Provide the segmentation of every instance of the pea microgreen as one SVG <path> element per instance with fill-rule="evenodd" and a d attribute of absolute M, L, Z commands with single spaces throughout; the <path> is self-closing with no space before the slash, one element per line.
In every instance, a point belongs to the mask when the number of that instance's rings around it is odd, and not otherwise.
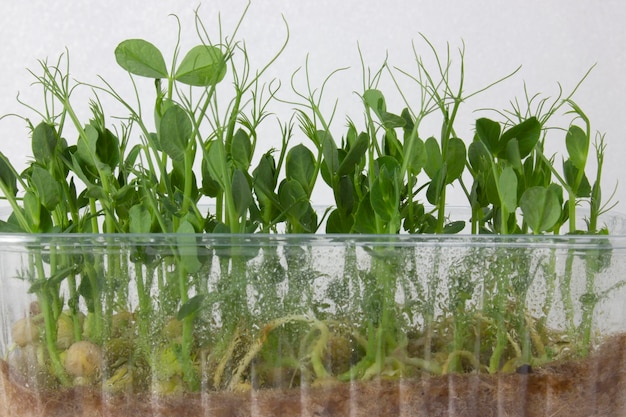
<path fill-rule="evenodd" d="M 386 60 L 373 73 L 362 58 L 361 114 L 347 118 L 343 133 L 334 131 L 337 103 L 327 111 L 322 103 L 331 79 L 347 69 L 333 71 L 317 90 L 311 84 L 309 62 L 289 80 L 294 99 L 284 98 L 277 81 L 265 81 L 266 72 L 286 47 L 290 30 L 275 54 L 255 70 L 245 43 L 236 39 L 247 9 L 230 35 L 212 39 L 196 11 L 197 46 L 182 52 L 178 41 L 170 60 L 148 39 L 124 39 L 113 52 L 116 63 L 130 78 L 131 98 L 105 80 L 92 84 L 71 81 L 68 52 L 55 63 L 40 62 L 39 72 L 31 72 L 44 93 L 43 110 L 34 111 L 41 121 L 34 126 L 27 117 L 33 150 L 32 161 L 21 173 L 0 153 L 0 188 L 12 211 L 0 231 L 14 233 L 94 235 L 114 240 L 119 234 L 166 236 L 166 249 L 134 244 L 128 257 L 121 251 L 84 253 L 66 252 L 68 248 L 34 249 L 26 276 L 41 308 L 44 345 L 52 378 L 62 386 L 78 383 L 63 361 L 69 350 L 58 343 L 61 322 L 71 322 L 71 340 L 94 343 L 110 357 L 122 358 L 117 349 L 126 353 L 125 372 L 136 366 L 139 385 L 144 368 L 152 369 L 157 390 L 170 390 L 169 383 L 194 391 L 209 383 L 202 374 L 202 362 L 213 366 L 212 388 L 239 388 L 253 362 L 262 360 L 276 367 L 306 366 L 301 381 L 404 376 L 409 368 L 439 373 L 461 370 L 468 363 L 478 370 L 499 371 L 519 360 L 534 364 L 550 360 L 548 349 L 539 343 L 545 323 L 530 317 L 526 302 L 536 267 L 527 252 L 495 249 L 487 256 L 471 254 L 449 267 L 445 302 L 441 301 L 443 252 L 434 250 L 430 272 L 418 270 L 415 253 L 375 243 L 400 234 L 445 235 L 513 235 L 604 234 L 598 218 L 612 206 L 602 202 L 601 179 L 606 143 L 600 134 L 594 143 L 589 119 L 570 94 L 553 102 L 527 94 L 525 106 L 514 100 L 511 110 L 492 110 L 500 119 L 477 118 L 472 136 L 463 138 L 456 119 L 473 96 L 515 77 L 517 70 L 474 92 L 465 91 L 465 46 L 455 59 L 449 48 L 443 56 L 426 37 L 422 37 L 433 67 L 413 42 L 414 71 L 396 68 Z M 347 246 L 342 281 L 327 284 L 328 299 L 321 303 L 311 283 L 320 275 L 307 248 L 295 245 L 279 249 L 270 243 L 253 248 L 240 242 L 251 235 L 314 234 L 322 228 L 329 234 L 372 235 L 373 244 L 362 245 L 368 256 L 367 268 L 357 262 L 357 247 Z M 564 306 L 568 333 L 573 338 L 581 327 L 583 336 L 571 342 L 582 352 L 590 346 L 593 311 L 602 295 L 595 292 L 594 275 L 606 265 L 606 259 L 589 258 L 582 322 L 578 324 L 571 284 L 576 253 L 569 250 L 557 288 L 556 252 L 547 256 L 545 311 L 559 295 Z M 260 150 L 262 128 L 278 102 L 294 106 L 287 120 L 279 118 L 281 148 Z M 331 367 L 324 361 L 333 337 L 358 344 L 344 366 Z M 452 218 L 447 196 L 453 187 L 467 197 L 468 218 Z M 88 121 L 80 119 L 72 93 L 84 87 L 93 93 Z M 409 357 L 407 328 L 418 331 L 425 347 L 418 357 Z M 324 190 L 335 199 L 333 206 L 321 213 L 311 199 L 316 189 Z M 361 322 L 348 332 L 331 312 L 357 312 Z M 125 111 L 125 117 L 105 115 L 104 95 Z M 561 141 L 565 154 L 545 155 L 546 138 Z M 552 126 L 552 116 L 561 110 L 572 119 L 564 127 Z M 484 346 L 467 347 L 467 336 L 482 331 Z M 200 244 L 210 234 L 231 240 L 233 244 Z M 154 88 L 150 100 L 139 99 L 138 86 Z M 122 331 L 120 320 L 132 320 L 132 337 Z M 114 385 L 119 367 L 103 375 Z M 579 220 L 582 205 L 587 205 L 585 230 Z M 405 81 L 418 89 L 414 97 L 402 86 Z M 286 341 L 284 358 L 272 347 Z M 435 120 L 436 132 L 429 132 L 425 121 Z M 477 294 L 492 305 L 473 303 Z M 383 80 L 391 81 L 392 90 L 383 89 Z M 395 301 L 401 292 L 404 308 Z M 481 283 L 473 277 L 484 272 Z"/>

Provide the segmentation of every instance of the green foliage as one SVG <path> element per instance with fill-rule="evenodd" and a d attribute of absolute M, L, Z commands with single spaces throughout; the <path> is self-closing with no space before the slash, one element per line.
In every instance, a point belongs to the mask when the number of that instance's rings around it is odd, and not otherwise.
<path fill-rule="evenodd" d="M 407 369 L 439 373 L 463 369 L 463 358 L 477 369 L 500 370 L 510 339 L 531 332 L 524 301 L 532 280 L 531 261 L 523 254 L 491 253 L 489 259 L 471 255 L 450 269 L 446 304 L 438 302 L 441 280 L 436 258 L 426 281 L 417 278 L 416 253 L 374 243 L 396 234 L 559 234 L 566 224 L 570 233 L 601 234 L 597 219 L 607 208 L 600 189 L 604 144 L 601 138 L 592 152 L 589 120 L 569 96 L 541 115 L 519 109 L 496 111 L 504 120 L 476 119 L 472 140 L 464 140 L 455 120 L 473 94 L 464 91 L 464 50 L 460 51 L 457 81 L 450 52 L 444 57 L 424 38 L 438 65 L 431 69 L 414 49 L 418 73 L 408 73 L 385 62 L 377 72 L 363 66 L 362 113 L 349 118 L 343 136 L 332 127 L 335 108 L 326 116 L 321 99 L 331 74 L 318 89 L 313 89 L 307 69 L 304 92 L 298 89 L 296 73 L 291 81 L 296 109 L 287 122 L 280 122 L 282 147 L 258 151 L 265 140 L 265 122 L 278 101 L 276 85 L 263 79 L 266 71 L 283 50 L 287 41 L 267 63 L 254 71 L 244 43 L 236 40 L 237 29 L 213 44 L 197 16 L 198 43 L 178 62 L 179 46 L 175 47 L 169 72 L 162 51 L 146 40 L 128 39 L 115 48 L 115 61 L 133 77 L 133 85 L 155 86 L 155 100 L 133 105 L 137 91 L 128 98 L 103 79 L 101 85 L 71 84 L 68 65 L 43 63 L 36 82 L 45 88 L 43 120 L 31 129 L 33 158 L 20 174 L 0 152 L 0 187 L 13 212 L 0 226 L 2 232 L 102 234 L 106 240 L 116 233 L 158 234 L 168 241 L 162 253 L 147 245 L 133 247 L 130 261 L 118 254 L 85 253 L 78 259 L 62 252 L 34 253 L 28 279 L 42 309 L 46 355 L 58 382 L 70 386 L 56 338 L 58 317 L 67 313 L 78 329 L 81 305 L 87 309 L 83 332 L 76 330 L 73 338 L 124 344 L 111 319 L 129 304 L 130 286 L 138 298 L 136 316 L 137 349 L 124 358 L 164 357 L 169 365 L 157 382 L 179 381 L 192 391 L 200 389 L 199 362 L 210 362 L 214 388 L 234 387 L 248 374 L 249 364 L 263 360 L 296 373 L 294 364 L 310 367 L 308 376 L 298 368 L 298 378 L 340 379 L 402 376 Z M 249 233 L 315 234 L 325 222 L 326 233 L 379 235 L 363 248 L 370 262 L 365 269 L 351 261 L 356 248 L 347 248 L 344 279 L 327 287 L 330 299 L 319 303 L 312 289 L 322 272 L 313 270 L 307 249 L 298 246 L 250 248 L 245 241 Z M 593 309 L 602 295 L 594 292 L 593 275 L 608 262 L 600 256 L 591 257 L 583 323 L 589 341 Z M 440 363 L 431 351 L 409 358 L 407 327 L 421 334 L 412 339 L 437 343 L 453 351 Z M 340 373 L 326 358 L 333 336 L 356 345 L 342 348 L 353 353 Z M 71 92 L 82 86 L 94 92 L 89 120 L 79 120 Z M 452 218 L 447 196 L 452 187 L 464 193 L 472 212 L 466 219 Z M 575 315 L 567 281 L 576 255 L 571 253 L 560 289 L 568 321 L 573 324 Z M 565 155 L 545 156 L 543 147 L 547 136 L 564 132 Z M 345 323 L 351 330 L 339 329 L 332 310 L 358 311 L 364 323 Z M 127 111 L 127 116 L 105 117 L 98 95 L 105 94 Z M 569 105 L 573 119 L 564 129 L 547 123 L 561 105 Z M 323 213 L 315 208 L 312 197 L 319 188 L 331 195 L 335 203 Z M 198 243 L 209 234 L 225 234 L 233 245 L 214 246 Z M 494 302 L 480 311 L 473 302 L 480 287 L 477 274 L 483 274 L 483 298 Z M 382 91 L 385 76 L 394 83 L 402 106 L 392 109 L 394 91 Z M 575 222 L 584 203 L 590 207 L 586 231 Z M 285 332 L 287 358 L 277 356 L 278 332 Z M 401 87 L 400 76 L 418 86 L 418 97 L 409 97 L 410 88 Z M 477 332 L 484 338 L 480 346 L 468 346 L 466 339 Z M 527 341 L 519 353 L 515 360 L 533 357 Z M 262 310 L 280 301 L 280 317 Z M 254 336 L 241 330 L 253 321 L 260 333 Z M 450 321 L 435 318 L 437 308 L 452 314 Z M 588 171 L 589 157 L 597 160 L 595 178 Z M 72 129 L 78 134 L 74 145 L 65 141 Z M 436 130 L 428 133 L 426 119 L 434 119 Z M 219 334 L 210 334 L 217 320 L 221 325 Z M 137 276 L 126 276 L 129 261 Z M 522 304 L 511 308 L 509 294 Z M 226 369 L 232 373 L 231 381 L 224 380 Z M 252 293 L 260 304 L 247 300 Z M 401 293 L 404 306 L 395 301 Z"/>
<path fill-rule="evenodd" d="M 561 206 L 554 190 L 550 188 L 540 187 L 536 186 L 525 190 L 520 201 L 520 207 L 524 216 L 524 220 L 535 233 L 540 233 L 552 229 L 556 223 L 561 217 Z"/>
<path fill-rule="evenodd" d="M 159 128 L 158 138 L 161 150 L 167 154 L 173 161 L 182 161 L 187 153 L 189 145 L 192 141 L 192 124 L 187 114 L 183 108 L 177 105 L 172 105 L 166 110 L 161 118 Z"/>
<path fill-rule="evenodd" d="M 216 84 L 222 80 L 226 74 L 226 58 L 218 47 L 212 46 L 198 45 L 190 50 L 185 56 L 176 71 L 174 78 L 176 81 L 193 86 L 211 86 Z"/>
<path fill-rule="evenodd" d="M 132 74 L 145 77 L 154 78 L 167 78 L 168 74 L 164 59 L 158 48 L 149 42 L 141 39 L 129 39 L 120 43 L 115 50 L 115 57 L 118 64 L 123 68 Z"/>

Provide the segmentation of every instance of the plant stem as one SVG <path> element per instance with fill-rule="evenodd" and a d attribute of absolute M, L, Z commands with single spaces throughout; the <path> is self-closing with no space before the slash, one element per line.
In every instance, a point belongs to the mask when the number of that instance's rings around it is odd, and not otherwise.
<path fill-rule="evenodd" d="M 576 330 L 574 319 L 574 308 L 571 290 L 571 282 L 573 274 L 573 267 L 575 256 L 574 249 L 567 249 L 567 253 L 565 263 L 565 269 L 561 280 L 560 289 L 562 300 L 565 317 L 567 332 L 571 338 L 571 340 L 575 340 Z"/>
<path fill-rule="evenodd" d="M 200 381 L 197 371 L 194 367 L 192 357 L 193 335 L 194 326 L 193 328 L 194 314 L 190 314 L 183 318 L 182 323 L 181 361 L 181 365 L 183 370 L 184 379 L 188 384 L 191 391 L 198 391 L 200 387 Z M 181 264 L 178 270 L 178 277 L 181 305 L 184 305 L 189 299 L 187 277 L 187 272 Z"/>
<path fill-rule="evenodd" d="M 601 247 L 596 250 L 589 249 L 584 258 L 586 282 L 585 289 L 585 294 L 581 300 L 582 314 L 580 326 L 580 331 L 582 338 L 579 349 L 580 353 L 583 357 L 587 356 L 591 347 L 592 337 L 593 319 L 595 308 L 601 297 L 596 293 L 595 282 L 596 274 L 601 268 L 600 264 L 601 260 L 602 252 L 607 249 Z"/>
<path fill-rule="evenodd" d="M 37 293 L 39 303 L 44 319 L 46 347 L 52 366 L 53 373 L 59 380 L 63 386 L 69 386 L 70 382 L 60 358 L 56 343 L 57 341 L 57 317 L 55 313 L 56 308 L 53 305 L 53 301 L 49 298 L 52 293 L 45 283 Z M 41 253 L 37 252 L 34 256 L 37 276 L 42 280 L 46 280 Z"/>
<path fill-rule="evenodd" d="M 150 288 L 144 284 L 144 268 L 142 262 L 135 262 L 135 280 L 137 288 L 139 307 L 137 312 L 138 328 L 138 333 L 140 336 L 147 336 L 151 334 L 150 330 L 152 319 L 152 306 L 150 294 Z M 140 341 L 144 343 L 148 341 Z"/>
<path fill-rule="evenodd" d="M 44 317 L 45 334 L 47 350 L 52 364 L 53 373 L 59 380 L 63 386 L 69 386 L 70 382 L 60 358 L 58 350 L 56 346 L 57 324 L 52 313 L 50 304 L 47 298 L 46 294 L 39 294 L 38 300 Z"/>
<path fill-rule="evenodd" d="M 496 264 L 490 272 L 490 274 L 495 274 L 493 278 L 495 282 L 495 291 L 493 305 L 495 317 L 496 331 L 496 342 L 489 363 L 489 373 L 495 373 L 500 369 L 502 357 L 504 353 L 508 339 L 505 320 L 506 314 L 508 294 L 508 289 L 509 279 L 511 272 L 508 267 L 506 250 L 503 250 L 497 247 L 495 259 L 493 260 Z"/>
<path fill-rule="evenodd" d="M 184 216 L 188 213 L 192 200 L 193 178 L 193 153 L 189 150 L 185 152 L 184 159 L 185 175 L 184 184 L 184 195 L 182 203 L 181 211 L 181 215 Z"/>

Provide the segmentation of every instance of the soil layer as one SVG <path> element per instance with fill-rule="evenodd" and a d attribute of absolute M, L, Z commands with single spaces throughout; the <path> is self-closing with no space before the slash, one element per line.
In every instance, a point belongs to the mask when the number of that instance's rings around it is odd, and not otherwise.
<path fill-rule="evenodd" d="M 6 362 L 0 360 L 0 417 L 103 417 L 108 416 L 157 417 L 279 417 L 319 417 L 360 416 L 453 417 L 560 417 L 621 417 L 626 416 L 626 334 L 609 338 L 591 355 L 583 361 L 557 363 L 537 369 L 524 368 L 513 374 L 453 374 L 442 376 L 427 376 L 417 379 L 363 381 L 348 383 L 331 382 L 308 388 L 252 390 L 244 393 L 220 392 L 207 392 L 160 397 L 147 394 L 107 394 L 93 388 L 84 387 L 48 392 L 35 391 L 19 383 L 13 378 Z"/>

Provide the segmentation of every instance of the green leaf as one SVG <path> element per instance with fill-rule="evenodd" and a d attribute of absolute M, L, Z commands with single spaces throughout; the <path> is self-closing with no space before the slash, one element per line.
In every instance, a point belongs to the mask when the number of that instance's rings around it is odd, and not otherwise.
<path fill-rule="evenodd" d="M 504 159 L 506 159 L 517 172 L 521 173 L 523 172 L 522 159 L 520 154 L 519 145 L 515 138 L 508 142 L 505 151 Z"/>
<path fill-rule="evenodd" d="M 503 150 L 511 139 L 516 139 L 518 143 L 520 156 L 522 159 L 530 154 L 539 140 L 541 133 L 541 124 L 534 116 L 514 126 L 502 133 L 500 141 L 501 146 L 500 150 Z"/>
<path fill-rule="evenodd" d="M 178 67 L 174 76 L 175 80 L 188 85 L 195 86 L 211 86 L 216 84 L 224 78 L 226 73 L 226 59 L 224 55 L 218 47 L 205 45 L 198 45 L 190 50 L 185 56 Z"/>
<path fill-rule="evenodd" d="M 278 194 L 281 206 L 286 212 L 290 216 L 294 219 L 300 219 L 305 215 L 310 205 L 306 192 L 298 181 L 294 180 L 285 179 L 279 187 Z"/>
<path fill-rule="evenodd" d="M 438 172 L 437 171 L 431 181 L 426 190 L 426 198 L 430 204 L 435 205 L 439 204 L 439 198 L 441 197 L 441 193 L 446 184 L 445 180 L 446 178 L 446 172 L 447 168 L 445 163 Z"/>
<path fill-rule="evenodd" d="M 99 160 L 111 168 L 112 170 L 116 168 L 119 163 L 120 157 L 120 146 L 118 138 L 108 129 L 103 130 L 105 131 L 99 132 L 96 148 L 97 155 Z"/>
<path fill-rule="evenodd" d="M 202 159 L 201 169 L 202 179 L 201 190 L 204 195 L 211 197 L 216 197 L 219 193 L 221 189 L 220 183 L 213 177 L 210 167 L 210 163 L 208 159 Z"/>
<path fill-rule="evenodd" d="M 177 249 L 181 262 L 185 269 L 185 272 L 190 273 L 195 273 L 201 268 L 201 264 L 198 258 L 198 247 L 195 235 L 196 230 L 186 217 L 181 222 L 176 232 Z"/>
<path fill-rule="evenodd" d="M 584 170 L 587 161 L 589 146 L 589 139 L 585 132 L 579 127 L 573 124 L 569 129 L 566 135 L 566 147 L 568 152 L 569 158 L 574 166 L 579 170 Z"/>
<path fill-rule="evenodd" d="M 484 142 L 476 140 L 469 145 L 467 152 L 468 161 L 475 172 L 482 173 L 491 171 L 491 166 L 492 156 L 489 151 Z"/>
<path fill-rule="evenodd" d="M 353 182 L 349 176 L 343 176 L 339 178 L 337 190 L 335 190 L 335 198 L 337 207 L 340 211 L 345 214 L 349 213 L 353 210 L 355 202 L 355 194 Z"/>
<path fill-rule="evenodd" d="M 499 185 L 495 177 L 493 172 L 490 170 L 484 173 L 483 181 L 483 185 L 485 196 L 488 202 L 490 202 L 495 205 L 501 204 L 501 199 L 499 191 Z"/>
<path fill-rule="evenodd" d="M 398 177 L 400 169 L 400 164 L 393 158 L 388 156 L 384 156 L 377 159 L 376 163 L 378 167 L 377 175 L 373 180 L 370 192 L 370 197 L 371 207 L 381 220 L 388 222 L 398 215 L 400 199 L 400 180 Z"/>
<path fill-rule="evenodd" d="M 577 183 L 579 174 L 579 170 L 569 158 L 563 164 L 563 171 L 566 183 L 571 187 L 575 194 L 579 198 L 586 198 L 591 196 L 592 188 L 586 175 L 583 173 L 580 179 L 580 183 Z"/>
<path fill-rule="evenodd" d="M 14 170 L 11 165 L 10 166 L 7 157 L 0 151 L 0 181 L 2 181 L 7 188 L 7 192 L 9 192 L 14 197 L 17 193 L 17 178 Z"/>
<path fill-rule="evenodd" d="M 151 231 L 152 221 L 152 216 L 148 209 L 145 208 L 143 204 L 137 204 L 132 206 L 129 210 L 128 214 L 129 218 L 129 232 L 132 233 L 140 233 L 138 234 L 148 233 Z"/>
<path fill-rule="evenodd" d="M 527 158 L 523 164 L 523 169 L 526 188 L 533 186 L 548 186 L 550 183 L 552 178 L 551 163 L 543 159 L 537 159 L 536 161 L 532 158 Z"/>
<path fill-rule="evenodd" d="M 406 124 L 406 120 L 400 116 L 387 112 L 381 114 L 380 118 L 383 125 L 386 129 L 390 129 L 403 128 Z"/>
<path fill-rule="evenodd" d="M 517 207 L 517 189 L 518 181 L 515 172 L 511 166 L 506 166 L 501 173 L 498 180 L 498 184 L 501 201 L 502 206 L 511 214 Z"/>
<path fill-rule="evenodd" d="M 251 161 L 252 149 L 252 145 L 248 134 L 242 129 L 238 129 L 236 133 L 234 134 L 230 148 L 230 152 L 234 165 L 244 170 L 248 170 Z"/>
<path fill-rule="evenodd" d="M 409 170 L 414 174 L 418 174 L 425 165 L 427 161 L 427 155 L 425 145 L 423 141 L 418 137 L 413 135 L 409 135 L 405 140 L 404 149 L 404 158 L 407 159 L 408 163 Z"/>
<path fill-rule="evenodd" d="M 414 124 L 413 118 L 409 109 L 408 108 L 404 108 L 401 113 L 401 117 L 404 119 L 405 123 L 403 129 L 405 133 L 405 135 L 410 135 L 412 134 L 415 127 L 415 122 Z"/>
<path fill-rule="evenodd" d="M 389 130 L 389 129 L 385 131 L 383 139 L 383 144 L 384 154 L 395 159 L 399 162 L 402 161 L 403 155 L 403 148 L 402 144 L 398 138 L 395 130 Z"/>
<path fill-rule="evenodd" d="M 377 233 L 376 224 L 376 218 L 375 213 L 372 207 L 369 193 L 367 193 L 361 201 L 355 215 L 353 230 L 357 233 L 368 234 L 373 234 Z"/>
<path fill-rule="evenodd" d="M 53 127 L 44 122 L 39 123 L 33 131 L 32 138 L 32 150 L 35 160 L 45 166 L 53 159 L 55 158 L 55 152 L 58 140 L 57 134 Z"/>
<path fill-rule="evenodd" d="M 501 129 L 499 123 L 486 118 L 481 118 L 476 121 L 476 136 L 485 146 L 487 150 L 491 152 L 492 155 L 496 155 L 501 151 L 500 138 Z"/>
<path fill-rule="evenodd" d="M 383 94 L 380 90 L 374 89 L 369 89 L 364 92 L 363 96 L 363 100 L 366 106 L 372 109 L 382 122 L 382 117 L 385 112 L 386 114 L 386 107 L 385 100 Z"/>
<path fill-rule="evenodd" d="M 77 143 L 77 147 L 76 154 L 80 161 L 90 168 L 97 168 L 102 165 L 97 155 L 97 149 L 99 134 L 95 127 L 88 125 L 84 128 L 85 135 L 80 137 Z M 82 169 L 82 164 L 80 164 Z"/>
<path fill-rule="evenodd" d="M 270 151 L 261 156 L 259 163 L 253 172 L 253 189 L 257 199 L 260 212 L 260 216 L 264 224 L 268 225 L 274 222 L 280 214 L 280 204 L 278 196 L 274 190 L 277 184 L 276 171 L 276 163 Z"/>
<path fill-rule="evenodd" d="M 465 169 L 466 155 L 466 150 L 465 143 L 460 138 L 451 138 L 448 142 L 448 146 L 446 156 L 446 165 L 447 169 L 446 174 L 446 184 L 450 184 L 459 178 L 460 178 Z"/>
<path fill-rule="evenodd" d="M 460 232 L 464 229 L 466 224 L 465 221 L 459 220 L 460 221 L 456 221 L 448 223 L 444 226 L 443 231 L 444 234 L 455 234 Z"/>
<path fill-rule="evenodd" d="M 38 197 L 33 191 L 29 190 L 24 193 L 23 199 L 23 205 L 24 213 L 25 217 L 29 220 L 30 226 L 34 232 L 40 232 L 40 227 L 42 206 Z"/>
<path fill-rule="evenodd" d="M 400 163 L 393 157 L 386 155 L 384 155 L 376 159 L 375 164 L 375 172 L 377 176 L 380 175 L 380 171 L 385 168 L 394 176 L 398 175 L 400 171 Z"/>
<path fill-rule="evenodd" d="M 525 191 L 520 199 L 519 205 L 524 217 L 524 220 L 533 231 L 537 234 L 551 229 L 561 217 L 561 206 L 559 202 L 558 197 L 552 189 L 543 187 L 536 186 L 530 188 Z"/>
<path fill-rule="evenodd" d="M 180 193 L 184 193 L 188 180 L 191 185 L 189 199 L 196 200 L 198 196 L 198 190 L 196 177 L 195 172 L 188 173 L 185 169 L 183 161 L 173 161 L 173 168 L 169 176 L 169 182 L 172 187 Z"/>
<path fill-rule="evenodd" d="M 356 126 L 351 122 L 348 122 L 348 127 L 347 131 L 343 140 L 345 144 L 345 149 L 348 149 L 352 147 L 357 140 L 358 138 L 358 134 Z"/>
<path fill-rule="evenodd" d="M 184 109 L 177 105 L 168 108 L 163 115 L 160 122 L 159 139 L 163 151 L 175 161 L 179 161 L 183 160 L 189 143 L 191 138 L 193 128 L 189 117 Z"/>
<path fill-rule="evenodd" d="M 84 195 L 87 198 L 99 200 L 103 200 L 108 198 L 108 197 L 101 185 L 91 185 L 85 190 Z"/>
<path fill-rule="evenodd" d="M 0 233 L 22 233 L 26 232 L 18 225 L 20 224 L 15 224 L 11 222 L 0 220 Z"/>
<path fill-rule="evenodd" d="M 429 178 L 433 179 L 436 174 L 441 170 L 443 164 L 443 160 L 438 141 L 434 137 L 430 137 L 425 141 L 426 161 L 424 165 L 424 170 L 429 177 Z"/>
<path fill-rule="evenodd" d="M 311 188 L 316 172 L 316 162 L 315 157 L 311 151 L 303 144 L 298 144 L 289 150 L 286 157 L 286 163 L 285 170 L 286 178 L 298 181 L 307 194 L 308 196 L 312 192 Z"/>
<path fill-rule="evenodd" d="M 337 175 L 340 177 L 354 172 L 356 166 L 361 163 L 366 153 L 369 146 L 369 136 L 363 132 L 358 135 L 354 143 L 351 145 L 349 150 L 341 162 L 337 171 Z"/>
<path fill-rule="evenodd" d="M 429 185 L 427 189 L 427 199 L 431 205 L 437 205 L 444 187 L 445 187 L 445 180 L 447 176 L 447 167 L 444 163 L 441 168 L 434 174 Z"/>
<path fill-rule="evenodd" d="M 547 184 L 547 188 L 556 196 L 560 206 L 563 206 L 564 200 L 564 191 L 563 187 L 558 184 L 554 183 Z"/>
<path fill-rule="evenodd" d="M 62 193 L 60 184 L 57 182 L 47 170 L 37 165 L 35 165 L 32 169 L 30 178 L 33 185 L 39 198 L 40 203 L 47 209 L 53 211 L 60 202 Z"/>
<path fill-rule="evenodd" d="M 77 272 L 77 268 L 74 266 L 70 266 L 57 271 L 55 274 L 46 279 L 39 279 L 34 282 L 28 290 L 28 293 L 39 293 L 43 292 L 54 291 L 54 288 L 62 283 L 63 280 Z"/>
<path fill-rule="evenodd" d="M 93 313 L 95 309 L 95 299 L 99 296 L 96 294 L 101 294 L 103 280 L 99 279 L 81 279 L 78 288 L 78 292 L 85 302 L 88 312 Z M 94 284 L 95 289 L 92 286 L 92 281 Z"/>
<path fill-rule="evenodd" d="M 221 234 L 230 234 L 231 232 L 230 227 L 227 225 L 221 222 L 217 222 L 214 227 L 212 231 L 212 233 Z"/>
<path fill-rule="evenodd" d="M 331 211 L 327 219 L 326 224 L 326 233 L 350 233 L 354 225 L 354 218 L 350 215 L 343 215 L 339 209 L 336 209 Z"/>
<path fill-rule="evenodd" d="M 41 203 L 39 197 L 34 192 L 29 190 L 24 194 L 23 201 L 24 215 L 29 221 L 29 232 L 45 233 L 51 231 L 53 227 L 50 211 L 45 208 Z"/>
<path fill-rule="evenodd" d="M 122 68 L 135 75 L 152 78 L 167 78 L 168 76 L 166 65 L 161 53 L 153 44 L 141 39 L 130 39 L 122 42 L 115 48 L 115 57 L 117 62 Z"/>
<path fill-rule="evenodd" d="M 197 294 L 185 302 L 180 308 L 177 314 L 177 320 L 181 321 L 187 317 L 191 316 L 198 312 L 202 307 L 206 294 Z"/>
<path fill-rule="evenodd" d="M 232 195 L 235 207 L 235 210 L 239 218 L 243 216 L 251 205 L 253 201 L 250 185 L 246 176 L 240 169 L 235 169 L 232 178 Z"/>
<path fill-rule="evenodd" d="M 375 213 L 379 218 L 385 222 L 390 221 L 394 215 L 398 213 L 399 205 L 399 201 L 398 188 L 396 183 L 397 179 L 394 172 L 390 172 L 385 165 L 383 166 L 374 182 L 373 182 L 370 193 L 370 198 L 371 206 Z"/>
<path fill-rule="evenodd" d="M 424 205 L 421 202 L 413 201 L 408 204 L 404 205 L 402 210 L 401 215 L 404 220 L 403 225 L 404 230 L 410 233 L 418 233 L 422 231 L 425 223 L 430 215 L 426 213 Z"/>
<path fill-rule="evenodd" d="M 319 225 L 318 224 L 317 214 L 308 201 L 306 204 L 306 210 L 303 215 L 299 217 L 296 226 L 293 222 L 289 225 L 289 229 L 291 233 L 315 233 Z"/>
<path fill-rule="evenodd" d="M 72 265 L 58 270 L 47 279 L 44 286 L 50 288 L 54 288 L 59 286 L 62 282 L 64 280 L 68 277 L 76 274 L 80 271 L 81 267 L 78 265 Z"/>
<path fill-rule="evenodd" d="M 253 172 L 253 187 L 256 195 L 260 202 L 268 203 L 274 193 L 273 192 L 276 187 L 277 182 L 276 175 L 276 164 L 273 156 L 269 151 L 262 156 Z"/>
<path fill-rule="evenodd" d="M 143 150 L 143 146 L 139 144 L 135 144 L 127 153 L 126 157 L 123 163 L 125 171 L 129 171 L 131 170 L 135 167 L 135 163 L 137 159 L 142 152 Z"/>
<path fill-rule="evenodd" d="M 333 187 L 332 181 L 333 182 L 332 178 L 336 178 L 336 174 L 339 169 L 339 153 L 335 141 L 329 133 L 322 131 L 317 131 L 318 143 L 321 144 L 323 156 L 324 157 L 323 162 L 324 166 L 330 177 L 327 181 Z"/>
<path fill-rule="evenodd" d="M 159 141 L 158 133 L 154 132 L 150 132 L 147 136 L 147 140 L 150 147 L 157 151 L 162 151 Z M 157 119 L 156 117 L 155 120 L 158 120 L 157 127 L 160 123 L 160 115 Z"/>
<path fill-rule="evenodd" d="M 158 132 L 161 125 L 161 120 L 166 111 L 171 107 L 179 105 L 175 101 L 169 98 L 166 98 L 163 92 L 157 93 L 157 97 L 154 108 L 154 124 Z M 157 150 L 161 151 L 162 150 L 160 142 L 159 143 L 160 138 L 158 134 L 153 132 L 150 132 L 147 137 L 148 142 L 150 146 Z"/>
<path fill-rule="evenodd" d="M 208 172 L 213 180 L 217 182 L 222 190 L 226 189 L 226 184 L 222 174 L 222 169 L 223 165 L 227 163 L 223 154 L 223 151 L 219 148 L 223 145 L 214 140 L 213 140 L 208 143 L 208 148 L 206 156 L 206 167 Z"/>

